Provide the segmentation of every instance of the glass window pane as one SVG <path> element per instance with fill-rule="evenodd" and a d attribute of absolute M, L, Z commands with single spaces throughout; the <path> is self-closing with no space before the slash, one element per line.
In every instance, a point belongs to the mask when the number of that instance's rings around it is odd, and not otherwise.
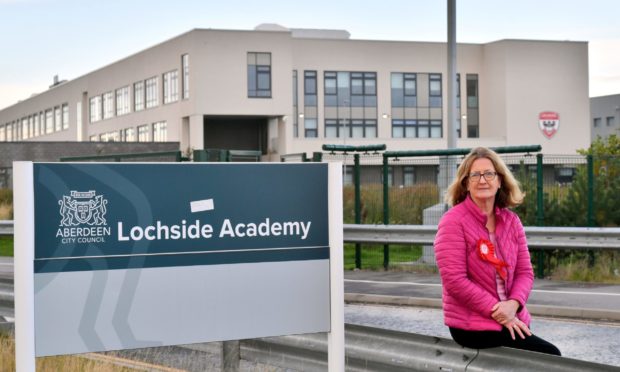
<path fill-rule="evenodd" d="M 368 95 L 375 95 L 376 93 L 376 85 L 375 87 L 376 81 L 373 79 L 367 79 L 364 81 L 365 89 L 364 93 Z"/>
<path fill-rule="evenodd" d="M 403 87 L 403 74 L 401 73 L 392 73 L 391 76 L 391 87 L 394 89 L 402 89 Z"/>
<path fill-rule="evenodd" d="M 352 127 L 352 137 L 355 138 L 363 138 L 364 136 L 364 128 L 361 126 L 356 126 Z"/>

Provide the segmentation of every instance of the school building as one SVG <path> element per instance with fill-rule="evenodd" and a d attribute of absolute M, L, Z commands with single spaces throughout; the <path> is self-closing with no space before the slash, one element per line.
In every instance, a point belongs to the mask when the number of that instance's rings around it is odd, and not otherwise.
<path fill-rule="evenodd" d="M 423 42 L 356 40 L 345 30 L 290 29 L 267 23 L 253 30 L 195 29 L 69 81 L 57 81 L 47 90 L 0 110 L 0 141 L 74 141 L 179 142 L 180 150 L 214 148 L 262 151 L 263 160 L 276 161 L 284 154 L 320 151 L 323 144 L 364 145 L 382 143 L 390 150 L 447 149 L 447 48 L 445 43 Z M 514 40 L 501 40 L 484 44 L 457 44 L 458 99 L 458 147 L 487 146 L 508 146 L 541 144 L 545 154 L 575 154 L 576 149 L 588 147 L 591 141 L 587 42 Z"/>

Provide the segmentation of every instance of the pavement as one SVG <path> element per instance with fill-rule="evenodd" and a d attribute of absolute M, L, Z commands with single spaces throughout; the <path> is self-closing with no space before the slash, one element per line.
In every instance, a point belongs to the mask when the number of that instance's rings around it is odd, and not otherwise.
<path fill-rule="evenodd" d="M 620 285 L 612 284 L 563 282 L 545 279 L 535 279 L 534 286 L 527 304 L 528 308 L 532 314 L 545 316 L 603 320 L 620 322 Z M 441 307 L 441 296 L 442 288 L 439 274 L 419 273 L 404 271 L 376 271 L 356 270 L 354 271 L 345 271 L 345 300 L 350 303 L 371 303 L 406 306 Z"/>

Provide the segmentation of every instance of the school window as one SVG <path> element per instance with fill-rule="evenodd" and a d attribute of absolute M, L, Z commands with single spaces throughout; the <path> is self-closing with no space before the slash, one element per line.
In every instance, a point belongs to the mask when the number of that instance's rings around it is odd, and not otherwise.
<path fill-rule="evenodd" d="M 377 134 L 377 120 L 373 119 L 325 119 L 325 138 L 341 138 L 345 136 L 351 138 L 374 138 Z"/>
<path fill-rule="evenodd" d="M 21 121 L 21 138 L 19 139 L 28 139 L 28 120 L 27 118 L 23 118 Z"/>
<path fill-rule="evenodd" d="M 271 53 L 266 53 L 248 52 L 247 56 L 248 72 L 248 97 L 253 98 L 271 98 Z"/>
<path fill-rule="evenodd" d="M 163 76 L 163 99 L 165 104 L 173 102 L 178 101 L 178 71 L 174 70 L 166 73 Z"/>
<path fill-rule="evenodd" d="M 293 96 L 293 137 L 298 139 L 299 135 L 299 118 L 298 95 L 298 81 L 297 70 L 293 70 L 292 82 Z"/>
<path fill-rule="evenodd" d="M 145 107 L 148 108 L 156 107 L 159 103 L 158 92 L 158 77 L 153 77 L 145 80 L 146 96 L 146 102 Z"/>
<path fill-rule="evenodd" d="M 318 137 L 318 121 L 317 98 L 317 71 L 304 71 L 304 137 L 309 138 L 314 138 Z"/>
<path fill-rule="evenodd" d="M 442 120 L 406 120 L 392 119 L 392 138 L 442 138 Z"/>
<path fill-rule="evenodd" d="M 413 73 L 391 73 L 391 99 L 392 107 L 407 107 L 412 108 L 417 107 L 417 74 Z"/>
<path fill-rule="evenodd" d="M 33 117 L 34 132 L 34 136 L 36 137 L 39 136 L 40 125 L 39 118 L 39 114 L 35 114 Z"/>
<path fill-rule="evenodd" d="M 185 99 L 189 98 L 189 73 L 190 69 L 189 64 L 189 56 L 188 54 L 184 54 L 183 56 L 182 54 L 182 79 L 183 89 L 182 98 Z"/>
<path fill-rule="evenodd" d="M 315 118 L 305 118 L 304 120 L 305 136 L 307 138 L 316 138 L 318 135 L 317 119 Z"/>
<path fill-rule="evenodd" d="M 429 74 L 429 107 L 442 107 L 442 83 L 441 74 Z"/>
<path fill-rule="evenodd" d="M 606 118 L 606 126 L 609 127 L 613 127 L 615 123 L 615 117 L 611 116 L 607 117 Z"/>
<path fill-rule="evenodd" d="M 408 120 L 392 119 L 392 138 L 413 138 L 417 137 L 417 120 Z"/>
<path fill-rule="evenodd" d="M 466 118 L 467 124 L 467 137 L 472 138 L 479 138 L 479 99 L 478 74 L 467 74 L 466 77 L 467 109 L 467 114 Z"/>
<path fill-rule="evenodd" d="M 126 142 L 134 142 L 136 138 L 135 137 L 135 132 L 134 128 L 126 128 L 121 131 L 121 141 Z"/>
<path fill-rule="evenodd" d="M 166 121 L 161 121 L 153 124 L 153 141 L 156 142 L 163 142 L 167 141 L 167 125 Z"/>
<path fill-rule="evenodd" d="M 45 126 L 46 132 L 47 134 L 52 133 L 53 133 L 54 129 L 53 117 L 53 113 L 52 109 L 49 109 L 45 111 Z"/>
<path fill-rule="evenodd" d="M 113 117 L 114 115 L 114 99 L 113 92 L 108 92 L 103 94 L 103 119 L 108 119 Z"/>
<path fill-rule="evenodd" d="M 415 182 L 415 171 L 413 166 L 404 166 L 403 169 L 403 186 L 413 186 Z"/>
<path fill-rule="evenodd" d="M 69 111 L 68 104 L 63 104 L 62 107 L 62 128 L 63 130 L 67 130 L 69 127 Z"/>
<path fill-rule="evenodd" d="M 149 140 L 149 127 L 146 123 L 145 125 L 141 125 L 137 127 L 138 135 L 138 142 L 148 142 Z"/>
<path fill-rule="evenodd" d="M 125 86 L 125 87 L 117 89 L 115 93 L 116 95 L 116 115 L 119 116 L 127 114 L 130 112 L 129 90 L 129 86 Z"/>
<path fill-rule="evenodd" d="M 142 81 L 134 83 L 134 111 L 140 111 L 144 109 L 145 107 L 145 98 L 144 81 Z"/>

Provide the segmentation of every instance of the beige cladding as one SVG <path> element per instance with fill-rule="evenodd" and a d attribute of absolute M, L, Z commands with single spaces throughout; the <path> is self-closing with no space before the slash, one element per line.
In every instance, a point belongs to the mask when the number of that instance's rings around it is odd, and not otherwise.
<path fill-rule="evenodd" d="M 54 88 L 0 111 L 0 126 L 64 103 L 69 105 L 69 129 L 38 137 L 33 140 L 88 140 L 91 135 L 162 121 L 168 124 L 167 140 L 181 142 L 181 149 L 203 147 L 203 117 L 262 117 L 268 121 L 267 152 L 278 154 L 319 151 L 324 143 L 345 143 L 343 138 L 324 138 L 324 121 L 323 72 L 328 71 L 376 72 L 377 79 L 377 109 L 367 110 L 364 115 L 376 118 L 378 138 L 346 139 L 347 145 L 385 143 L 389 150 L 439 149 L 447 146 L 445 138 L 392 138 L 391 76 L 392 72 L 438 73 L 442 75 L 443 110 L 431 113 L 433 118 L 441 117 L 445 136 L 447 113 L 446 47 L 445 43 L 296 38 L 286 31 L 237 31 L 197 29 L 193 30 Z M 457 69 L 461 77 L 461 116 L 466 114 L 466 74 L 477 74 L 479 87 L 479 138 L 461 138 L 456 142 L 458 147 L 542 144 L 544 154 L 573 154 L 576 149 L 587 147 L 590 142 L 588 87 L 587 42 L 503 40 L 486 44 L 458 44 Z M 133 103 L 129 114 L 89 123 L 89 98 L 130 85 L 133 98 L 133 84 L 154 76 L 158 78 L 159 103 L 157 107 L 134 112 Z M 299 112 L 311 113 L 311 108 L 304 109 L 304 70 L 317 70 L 318 114 L 318 138 L 293 138 L 292 70 L 297 70 Z M 247 52 L 271 53 L 271 98 L 248 98 L 247 83 L 248 73 Z M 164 105 L 162 97 L 162 74 L 177 69 L 179 74 L 179 96 L 182 92 L 181 57 L 186 52 L 190 59 L 190 98 Z M 538 114 L 543 111 L 554 111 L 560 114 L 560 130 L 550 139 L 544 137 L 538 127 Z M 420 75 L 418 95 L 423 102 L 427 75 Z M 82 118 L 82 135 L 78 139 L 77 117 L 80 110 Z M 303 118 L 297 118 L 302 136 L 304 125 Z M 465 134 L 468 117 L 461 120 Z"/>

